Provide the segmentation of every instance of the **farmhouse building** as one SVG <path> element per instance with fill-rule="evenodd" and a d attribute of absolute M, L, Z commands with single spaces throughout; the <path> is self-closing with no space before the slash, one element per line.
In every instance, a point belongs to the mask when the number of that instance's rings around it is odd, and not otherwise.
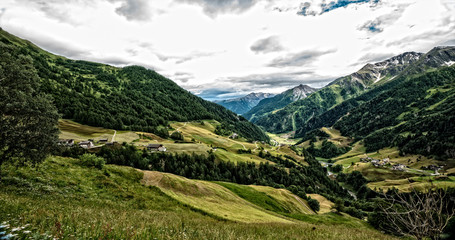
<path fill-rule="evenodd" d="M 81 147 L 85 149 L 89 149 L 94 147 L 95 146 L 92 141 L 82 141 L 84 142 L 80 142 L 79 145 Z"/>
<path fill-rule="evenodd" d="M 74 145 L 74 139 L 59 139 L 57 145 L 63 146 L 67 146 L 70 147 Z"/>
<path fill-rule="evenodd" d="M 149 144 L 147 147 L 148 150 L 151 151 L 159 151 L 164 152 L 166 151 L 166 147 L 165 147 L 161 144 Z"/>

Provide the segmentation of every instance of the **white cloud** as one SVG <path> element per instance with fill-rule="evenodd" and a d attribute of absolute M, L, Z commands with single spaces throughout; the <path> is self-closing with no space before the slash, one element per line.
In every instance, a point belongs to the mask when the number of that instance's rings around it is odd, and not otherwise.
<path fill-rule="evenodd" d="M 103 62 L 120 66 L 135 64 L 150 67 L 174 80 L 182 86 L 194 92 L 202 92 L 211 89 L 222 89 L 221 97 L 249 91 L 278 92 L 302 83 L 307 83 L 314 87 L 320 87 L 337 77 L 346 75 L 359 69 L 367 62 L 378 61 L 406 51 L 427 51 L 436 45 L 453 43 L 455 34 L 455 4 L 453 0 L 382 0 L 360 1 L 345 5 L 331 5 L 330 11 L 324 11 L 330 2 L 341 1 L 249 0 L 163 0 L 157 1 L 135 0 L 2 0 L 0 4 L 0 27 L 20 37 L 26 38 L 49 51 L 73 58 Z M 309 7 L 306 16 L 298 14 L 305 6 Z M 211 91 L 212 96 L 218 91 Z"/>

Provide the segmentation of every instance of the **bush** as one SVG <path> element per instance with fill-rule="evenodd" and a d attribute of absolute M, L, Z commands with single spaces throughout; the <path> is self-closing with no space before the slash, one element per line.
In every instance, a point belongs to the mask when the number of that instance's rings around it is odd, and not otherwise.
<path fill-rule="evenodd" d="M 309 199 L 308 202 L 308 204 L 313 211 L 318 212 L 320 210 L 320 206 L 319 202 L 315 199 Z"/>
<path fill-rule="evenodd" d="M 183 142 L 184 138 L 183 134 L 177 131 L 173 132 L 170 136 L 172 139 L 177 140 L 182 140 Z"/>
<path fill-rule="evenodd" d="M 81 160 L 81 164 L 84 166 L 90 167 L 94 167 L 100 169 L 104 168 L 105 162 L 104 158 L 100 157 L 95 156 L 97 155 L 91 154 L 86 153 L 82 155 L 78 158 Z"/>

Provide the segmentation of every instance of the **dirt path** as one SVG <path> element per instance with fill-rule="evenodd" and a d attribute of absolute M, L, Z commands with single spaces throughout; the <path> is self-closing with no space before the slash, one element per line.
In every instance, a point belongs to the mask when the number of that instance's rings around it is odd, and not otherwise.
<path fill-rule="evenodd" d="M 111 142 L 114 142 L 115 141 L 115 137 L 117 132 L 118 131 L 114 130 L 114 134 L 111 140 Z"/>
<path fill-rule="evenodd" d="M 175 132 L 179 132 L 179 128 L 180 129 L 186 126 L 188 122 L 185 122 L 184 125 L 178 128 L 173 132 L 170 134 L 173 135 L 171 134 Z"/>
<path fill-rule="evenodd" d="M 309 210 L 310 213 L 315 212 L 309 208 L 298 196 L 294 196 L 295 199 L 304 206 L 305 206 L 306 209 Z"/>

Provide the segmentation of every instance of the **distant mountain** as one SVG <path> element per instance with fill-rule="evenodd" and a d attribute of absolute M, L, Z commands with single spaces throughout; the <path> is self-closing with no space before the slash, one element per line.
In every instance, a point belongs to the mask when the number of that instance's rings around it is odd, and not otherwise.
<path fill-rule="evenodd" d="M 280 110 L 271 113 L 253 117 L 245 116 L 258 125 L 262 126 L 267 131 L 277 133 L 284 132 L 295 131 L 304 126 L 310 120 L 344 101 L 357 96 L 371 88 L 378 86 L 395 78 L 412 64 L 418 61 L 423 54 L 412 52 L 407 52 L 378 63 L 372 64 L 367 64 L 358 71 L 349 75 L 339 78 L 335 80 L 327 86 L 323 88 L 306 98 L 290 103 Z"/>
<path fill-rule="evenodd" d="M 53 97 L 54 102 L 63 118 L 71 119 L 84 124 L 120 130 L 131 130 L 152 132 L 165 137 L 168 133 L 167 127 L 170 121 L 187 121 L 209 119 L 213 119 L 221 122 L 224 129 L 235 132 L 246 139 L 268 141 L 268 136 L 259 128 L 242 117 L 216 104 L 202 99 L 181 88 L 174 82 L 151 70 L 137 66 L 131 66 L 120 68 L 92 62 L 72 60 L 46 52 L 30 42 L 19 38 L 0 29 L 0 51 L 5 51 L 16 57 L 23 55 L 32 59 L 35 68 L 40 78 L 41 84 L 39 91 L 49 94 Z"/>
<path fill-rule="evenodd" d="M 396 77 L 394 79 L 383 84 L 376 84 L 373 88 L 358 96 L 345 101 L 330 109 L 310 119 L 296 131 L 295 137 L 303 137 L 308 132 L 314 129 L 331 126 L 337 121 L 352 110 L 356 108 L 364 103 L 369 101 L 381 94 L 403 83 L 410 77 L 414 75 L 429 71 L 432 71 L 436 68 L 447 66 L 455 64 L 455 47 L 436 47 L 424 55 L 420 54 L 420 58 L 416 61 L 415 61 L 406 68 Z"/>
<path fill-rule="evenodd" d="M 243 115 L 245 117 L 250 120 L 253 120 L 265 115 L 278 109 L 282 108 L 291 103 L 307 97 L 314 92 L 318 90 L 307 85 L 300 85 L 295 87 L 273 97 L 261 100 L 258 104 L 249 111 Z"/>
<path fill-rule="evenodd" d="M 238 114 L 243 114 L 247 112 L 257 105 L 262 99 L 269 98 L 275 96 L 275 94 L 267 93 L 251 93 L 247 95 L 242 97 L 231 99 L 226 100 L 214 101 L 216 103 Z"/>

